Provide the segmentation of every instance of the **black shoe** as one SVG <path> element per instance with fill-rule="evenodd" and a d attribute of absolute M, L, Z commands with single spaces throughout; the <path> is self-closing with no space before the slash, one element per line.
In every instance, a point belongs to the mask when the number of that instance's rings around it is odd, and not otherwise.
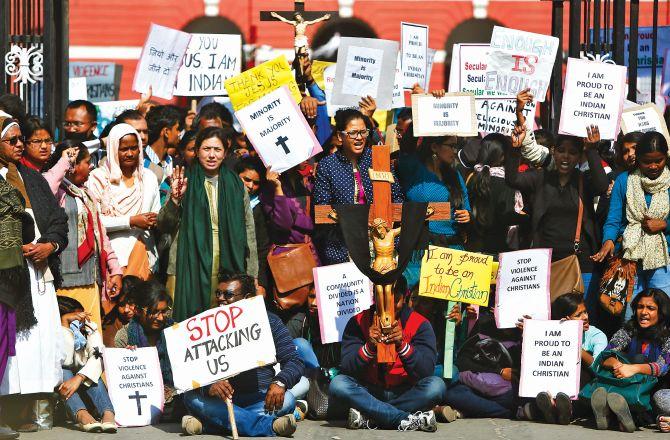
<path fill-rule="evenodd" d="M 556 419 L 554 413 L 554 409 L 551 397 L 549 393 L 545 392 L 540 392 L 536 397 L 536 404 L 542 415 L 546 423 L 552 424 L 556 424 Z"/>
<path fill-rule="evenodd" d="M 572 403 L 569 397 L 565 393 L 559 392 L 556 397 L 556 407 L 558 415 L 558 424 L 563 425 L 567 425 L 571 422 L 572 418 Z"/>
<path fill-rule="evenodd" d="M 620 394 L 614 393 L 607 393 L 607 404 L 617 418 L 620 423 L 622 431 L 630 433 L 635 432 L 636 426 L 631 414 L 629 407 L 625 399 Z"/>
<path fill-rule="evenodd" d="M 20 434 L 17 432 L 8 427 L 0 427 L 0 440 L 13 440 L 18 438 Z"/>
<path fill-rule="evenodd" d="M 608 429 L 608 425 L 609 411 L 607 399 L 607 391 L 602 387 L 598 387 L 593 393 L 591 399 L 591 405 L 595 418 L 597 430 L 604 430 Z"/>

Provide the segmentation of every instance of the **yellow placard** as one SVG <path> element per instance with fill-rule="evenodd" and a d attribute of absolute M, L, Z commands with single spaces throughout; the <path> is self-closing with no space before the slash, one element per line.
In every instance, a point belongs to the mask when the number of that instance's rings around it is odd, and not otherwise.
<path fill-rule="evenodd" d="M 499 268 L 499 262 L 495 262 L 495 260 L 492 264 L 491 279 L 490 284 L 492 285 L 497 284 L 497 276 Z"/>
<path fill-rule="evenodd" d="M 493 256 L 433 246 L 429 246 L 423 257 L 420 276 L 419 295 L 483 306 L 488 306 L 493 260 Z"/>
<path fill-rule="evenodd" d="M 312 76 L 315 82 L 316 82 L 320 89 L 325 90 L 324 70 L 328 67 L 336 63 L 317 60 L 312 61 Z"/>
<path fill-rule="evenodd" d="M 274 59 L 261 64 L 238 75 L 226 80 L 224 84 L 230 98 L 233 107 L 236 111 L 247 106 L 265 95 L 285 85 L 288 86 L 290 92 L 294 99 L 299 103 L 302 97 L 292 71 L 284 55 L 282 55 Z"/>

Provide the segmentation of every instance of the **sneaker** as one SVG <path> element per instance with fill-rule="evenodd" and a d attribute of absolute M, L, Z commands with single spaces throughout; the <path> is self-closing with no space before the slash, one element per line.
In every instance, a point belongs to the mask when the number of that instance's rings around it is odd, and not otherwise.
<path fill-rule="evenodd" d="M 516 418 L 519 420 L 535 421 L 539 420 L 542 416 L 535 402 L 526 402 L 523 406 L 519 406 L 517 410 Z"/>
<path fill-rule="evenodd" d="M 572 417 L 572 403 L 569 397 L 565 393 L 559 392 L 556 396 L 555 402 L 558 415 L 557 419 L 558 423 L 562 425 L 567 425 L 571 423 Z"/>
<path fill-rule="evenodd" d="M 187 416 L 183 416 L 181 424 L 182 430 L 183 435 L 197 435 L 202 434 L 203 430 L 202 424 L 196 417 L 189 415 L 185 415 Z"/>
<path fill-rule="evenodd" d="M 622 431 L 630 433 L 635 432 L 636 426 L 631 414 L 628 404 L 621 394 L 613 393 L 607 393 L 607 405 L 616 416 L 620 424 L 620 427 Z"/>
<path fill-rule="evenodd" d="M 0 440 L 13 440 L 18 438 L 20 434 L 12 429 L 8 427 L 4 426 L 0 426 Z"/>
<path fill-rule="evenodd" d="M 453 422 L 458 419 L 464 418 L 461 412 L 447 405 L 444 406 L 437 406 L 435 412 L 436 417 L 438 422 L 445 423 L 449 423 Z"/>
<path fill-rule="evenodd" d="M 549 424 L 556 424 L 556 419 L 554 413 L 554 407 L 551 395 L 546 392 L 539 392 L 536 397 L 536 404 L 538 408 L 542 414 L 544 421 Z"/>
<path fill-rule="evenodd" d="M 351 407 L 349 410 L 346 429 L 350 429 L 354 430 L 363 428 L 368 426 L 368 419 L 359 411 Z"/>
<path fill-rule="evenodd" d="M 274 420 L 272 424 L 272 428 L 274 432 L 277 436 L 286 437 L 291 437 L 295 432 L 297 428 L 296 420 L 293 414 L 289 414 L 278 418 Z"/>
<path fill-rule="evenodd" d="M 296 407 L 294 411 L 294 413 L 297 422 L 304 420 L 305 420 L 308 410 L 308 403 L 304 400 L 297 400 L 296 403 Z"/>
<path fill-rule="evenodd" d="M 435 432 L 437 429 L 437 422 L 433 411 L 423 412 L 418 411 L 418 412 L 411 414 L 405 419 L 401 421 L 398 427 L 398 431 L 414 431 Z"/>
<path fill-rule="evenodd" d="M 599 387 L 592 393 L 591 400 L 591 405 L 596 421 L 596 426 L 598 430 L 606 430 L 609 424 L 609 420 L 608 396 L 607 391 L 603 387 Z"/>
<path fill-rule="evenodd" d="M 426 432 L 433 432 L 437 431 L 438 425 L 437 427 L 437 422 L 436 417 L 434 411 L 430 410 L 432 411 L 422 412 L 420 415 L 421 425 L 420 430 Z"/>

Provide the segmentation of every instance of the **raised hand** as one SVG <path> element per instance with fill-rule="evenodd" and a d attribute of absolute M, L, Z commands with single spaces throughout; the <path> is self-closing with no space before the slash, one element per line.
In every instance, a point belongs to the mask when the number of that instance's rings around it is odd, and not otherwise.
<path fill-rule="evenodd" d="M 369 118 L 371 119 L 377 108 L 375 99 L 370 96 L 366 96 L 368 97 L 363 97 L 359 103 L 359 107 L 361 112 L 362 113 Z"/>
<path fill-rule="evenodd" d="M 585 147 L 590 148 L 596 147 L 599 143 L 601 139 L 599 129 L 597 125 L 586 126 L 587 136 L 585 142 Z"/>
<path fill-rule="evenodd" d="M 173 171 L 171 182 L 171 198 L 174 203 L 178 205 L 181 201 L 186 192 L 188 180 L 188 178 L 184 176 L 184 166 L 177 166 Z"/>
<path fill-rule="evenodd" d="M 523 125 L 516 125 L 511 135 L 512 145 L 513 148 L 519 148 L 521 147 L 526 135 L 526 127 Z"/>

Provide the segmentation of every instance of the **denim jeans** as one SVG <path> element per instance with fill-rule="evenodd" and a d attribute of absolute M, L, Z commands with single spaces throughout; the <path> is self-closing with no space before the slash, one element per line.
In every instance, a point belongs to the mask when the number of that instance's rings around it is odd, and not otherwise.
<path fill-rule="evenodd" d="M 298 354 L 303 362 L 306 369 L 311 370 L 319 368 L 319 362 L 313 349 L 309 341 L 303 338 L 297 338 L 292 340 L 296 347 Z"/>
<path fill-rule="evenodd" d="M 89 387 L 83 384 L 79 388 L 70 398 L 65 401 L 68 414 L 76 421 L 76 414 L 81 410 L 90 410 L 94 409 L 100 417 L 106 411 L 114 412 L 114 408 L 102 379 L 99 379 L 97 384 L 93 384 Z M 65 381 L 73 377 L 77 373 L 67 369 L 63 369 L 63 380 Z"/>
<path fill-rule="evenodd" d="M 461 411 L 467 418 L 512 418 L 514 403 L 516 393 L 513 389 L 499 396 L 493 397 L 486 397 L 481 395 L 462 383 L 456 382 L 447 389 L 446 404 Z"/>
<path fill-rule="evenodd" d="M 275 419 L 284 415 L 293 413 L 295 409 L 295 398 L 291 392 L 287 391 L 284 397 L 283 405 L 280 411 L 273 413 L 266 413 L 264 409 L 266 392 L 240 394 L 234 393 L 233 398 L 233 407 L 238 433 L 245 437 L 253 437 L 274 436 L 275 434 L 272 428 L 272 424 Z M 185 393 L 183 399 L 186 407 L 190 414 L 200 420 L 203 425 L 204 433 L 218 435 L 231 433 L 226 402 L 219 398 L 208 396 L 203 388 Z"/>
<path fill-rule="evenodd" d="M 440 378 L 432 376 L 421 379 L 413 386 L 403 386 L 391 389 L 385 389 L 372 385 L 363 385 L 356 378 L 341 374 L 332 379 L 329 389 L 330 396 L 346 405 L 359 411 L 376 422 L 380 428 L 389 429 L 396 429 L 402 420 L 407 418 L 412 412 L 429 410 L 444 400 L 446 392 L 445 382 Z"/>

